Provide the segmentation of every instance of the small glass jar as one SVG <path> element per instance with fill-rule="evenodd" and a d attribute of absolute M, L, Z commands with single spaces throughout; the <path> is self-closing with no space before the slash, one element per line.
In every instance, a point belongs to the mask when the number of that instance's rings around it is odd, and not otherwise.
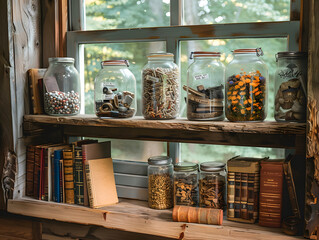
<path fill-rule="evenodd" d="M 187 93 L 187 116 L 188 120 L 224 120 L 225 116 L 224 111 L 224 92 L 225 72 L 225 68 L 224 64 L 220 62 L 220 52 L 192 52 L 190 58 L 190 59 L 194 58 L 194 62 L 189 67 L 187 73 L 187 86 L 182 87 Z"/>
<path fill-rule="evenodd" d="M 176 118 L 179 112 L 179 104 L 180 102 L 179 97 L 180 93 L 179 82 L 180 77 L 179 70 L 178 66 L 174 62 L 174 55 L 170 53 L 151 53 L 148 57 L 148 63 L 144 67 L 142 71 L 143 87 L 143 108 L 142 112 L 145 119 L 172 119 Z"/>
<path fill-rule="evenodd" d="M 208 207 L 218 209 L 223 209 L 225 205 L 225 192 L 226 172 L 225 168 L 226 164 L 218 162 L 206 162 L 200 164 L 200 172 L 199 187 L 200 207 Z"/>
<path fill-rule="evenodd" d="M 166 156 L 157 156 L 148 158 L 148 190 L 149 194 L 148 199 L 148 203 L 150 208 L 159 209 L 168 209 L 173 207 L 173 168 L 172 159 Z"/>
<path fill-rule="evenodd" d="M 277 69 L 275 75 L 275 120 L 279 122 L 287 121 L 294 122 L 306 122 L 306 115 L 307 77 L 307 52 L 279 52 L 276 56 L 277 65 Z"/>
<path fill-rule="evenodd" d="M 95 78 L 94 85 L 95 111 L 96 115 L 101 118 L 125 118 L 134 117 L 136 110 L 136 80 L 132 72 L 128 68 L 130 63 L 126 60 L 109 60 L 101 62 L 102 68 Z"/>
<path fill-rule="evenodd" d="M 263 55 L 261 48 L 255 49 L 238 49 L 233 51 L 233 59 L 226 68 L 226 104 L 225 108 L 226 112 L 226 116 L 229 121 L 263 121 L 267 115 L 267 92 L 269 75 L 267 66 L 260 57 Z"/>
<path fill-rule="evenodd" d="M 77 115 L 80 111 L 80 106 L 81 102 L 80 95 L 81 93 L 80 80 L 78 72 L 74 66 L 74 58 L 69 58 L 49 58 L 49 66 L 47 70 L 44 75 L 43 81 L 44 89 L 44 110 L 46 114 L 53 115 Z"/>
<path fill-rule="evenodd" d="M 174 205 L 199 206 L 198 205 L 198 165 L 194 163 L 181 163 L 174 165 Z"/>

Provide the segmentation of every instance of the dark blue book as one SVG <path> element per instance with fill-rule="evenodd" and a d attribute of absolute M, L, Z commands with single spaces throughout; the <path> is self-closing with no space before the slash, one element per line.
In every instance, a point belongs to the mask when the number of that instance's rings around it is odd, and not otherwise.
<path fill-rule="evenodd" d="M 62 157 L 62 150 L 55 150 L 54 153 L 54 201 L 59 203 L 61 199 L 60 198 L 61 193 L 60 182 L 60 161 Z"/>

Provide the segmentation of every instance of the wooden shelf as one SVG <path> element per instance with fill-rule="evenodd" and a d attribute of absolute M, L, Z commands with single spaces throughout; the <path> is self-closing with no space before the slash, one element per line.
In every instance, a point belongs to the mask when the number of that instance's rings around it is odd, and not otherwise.
<path fill-rule="evenodd" d="M 46 115 L 26 115 L 24 118 L 24 129 L 25 135 L 29 135 L 36 130 L 40 128 L 57 128 L 62 130 L 64 134 L 68 135 L 94 137 L 101 137 L 123 139 L 180 142 L 185 142 L 209 144 L 234 145 L 264 147 L 287 148 L 304 148 L 305 144 L 306 123 L 281 123 L 270 121 L 253 123 L 245 122 L 233 122 L 223 121 L 219 122 L 205 121 L 189 121 L 185 119 L 165 120 L 145 120 L 141 117 L 137 117 L 129 119 L 100 119 L 92 115 L 84 115 L 55 117 Z"/>
<path fill-rule="evenodd" d="M 90 225 L 95 225 L 113 229 L 159 236 L 178 239 L 182 236 L 186 239 L 218 240 L 223 239 L 243 239 L 275 240 L 296 239 L 296 237 L 291 237 L 282 233 L 281 229 L 275 228 L 269 228 L 261 227 L 256 224 L 250 224 L 238 223 L 225 220 L 222 226 L 176 222 L 172 222 L 172 210 L 155 210 L 147 207 L 147 202 L 134 200 L 120 199 L 120 203 L 100 209 L 94 209 L 73 205 L 55 203 L 23 198 L 18 200 L 9 200 L 8 205 L 8 212 L 17 214 L 46 219 Z"/>

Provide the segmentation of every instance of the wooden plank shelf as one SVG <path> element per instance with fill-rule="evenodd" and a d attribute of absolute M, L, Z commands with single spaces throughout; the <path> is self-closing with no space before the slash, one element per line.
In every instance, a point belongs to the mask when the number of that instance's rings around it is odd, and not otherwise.
<path fill-rule="evenodd" d="M 42 128 L 51 128 L 55 127 L 62 130 L 63 134 L 76 136 L 97 137 L 159 141 L 200 143 L 205 144 L 235 145 L 246 146 L 284 148 L 304 148 L 306 127 L 306 123 L 280 123 L 272 121 L 258 122 L 235 122 L 223 121 L 219 122 L 215 121 L 188 121 L 187 119 L 161 120 L 146 120 L 141 117 L 137 117 L 129 119 L 100 119 L 92 115 L 63 116 L 33 115 L 24 115 L 24 129 L 25 135 L 29 135 Z"/>
<path fill-rule="evenodd" d="M 302 237 L 291 237 L 284 234 L 280 228 L 271 228 L 261 227 L 256 224 L 248 224 L 233 222 L 225 220 L 221 226 L 178 222 L 172 222 L 172 210 L 156 210 L 146 207 L 148 202 L 124 199 L 120 199 L 120 203 L 99 209 L 93 209 L 80 206 L 41 201 L 28 198 L 24 198 L 16 200 L 9 200 L 8 205 L 8 212 L 15 214 L 19 214 L 39 218 L 89 225 L 95 225 L 113 229 L 159 236 L 177 239 L 200 239 L 204 240 L 237 239 L 247 240 L 251 239 L 270 240 L 302 239 Z"/>

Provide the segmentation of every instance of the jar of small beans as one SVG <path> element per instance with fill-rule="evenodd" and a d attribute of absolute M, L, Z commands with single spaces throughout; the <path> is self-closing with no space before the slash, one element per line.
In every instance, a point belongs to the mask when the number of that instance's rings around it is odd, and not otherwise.
<path fill-rule="evenodd" d="M 173 169 L 172 158 L 165 156 L 156 156 L 148 158 L 148 203 L 150 208 L 159 209 L 168 209 L 173 207 Z"/>
<path fill-rule="evenodd" d="M 181 163 L 174 165 L 174 205 L 199 206 L 198 205 L 198 165 L 195 163 Z"/>
<path fill-rule="evenodd" d="M 261 47 L 256 49 L 238 49 L 233 51 L 233 59 L 226 68 L 226 107 L 225 105 L 226 116 L 229 121 L 263 121 L 267 115 L 268 95 L 267 97 L 268 79 L 269 79 L 268 68 L 261 58 L 263 54 Z"/>
<path fill-rule="evenodd" d="M 80 87 L 80 80 L 78 72 L 74 66 L 74 58 L 49 58 L 49 66 L 45 74 L 43 79 L 44 97 L 44 109 L 46 114 L 53 115 L 77 115 L 80 111 L 80 96 L 81 92 Z"/>
<path fill-rule="evenodd" d="M 219 162 L 205 162 L 200 164 L 200 172 L 199 187 L 200 207 L 206 207 L 218 209 L 223 209 L 225 205 L 225 192 L 226 172 L 225 168 L 226 164 Z"/>

